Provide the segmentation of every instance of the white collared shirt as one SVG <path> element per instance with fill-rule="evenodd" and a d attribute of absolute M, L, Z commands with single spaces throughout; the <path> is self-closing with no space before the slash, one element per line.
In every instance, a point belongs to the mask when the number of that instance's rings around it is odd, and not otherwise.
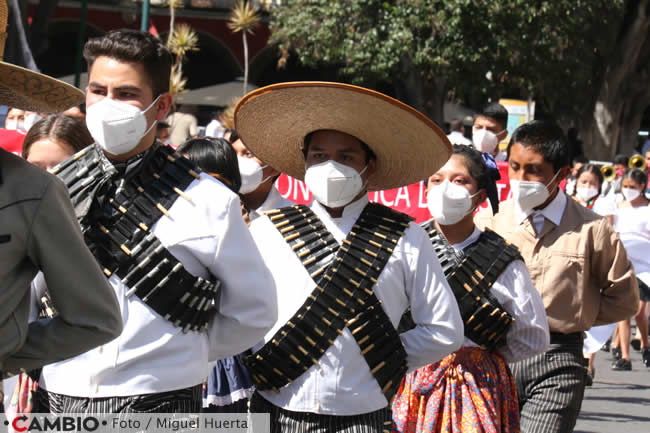
<path fill-rule="evenodd" d="M 153 226 L 151 230 L 161 242 L 184 266 L 189 273 L 206 278 L 211 274 L 220 279 L 222 283 L 217 314 L 211 322 L 207 333 L 183 332 L 155 312 L 136 296 L 125 296 L 128 289 L 115 274 L 108 279 L 115 291 L 119 302 L 124 325 L 122 335 L 109 343 L 71 359 L 46 366 L 43 370 L 39 385 L 51 392 L 80 397 L 101 397 L 133 395 L 168 391 L 197 385 L 205 379 L 209 372 L 208 361 L 225 358 L 240 353 L 259 341 L 278 318 L 275 288 L 270 274 L 259 254 L 242 217 L 238 196 L 207 174 L 201 173 L 201 180 L 194 180 L 184 192 L 192 201 L 179 197 L 168 210 L 171 217 L 162 216 Z"/>
<path fill-rule="evenodd" d="M 528 270 L 522 260 L 515 260 L 509 264 L 493 284 L 490 292 L 508 313 L 512 315 L 515 319 L 506 336 L 506 344 L 498 349 L 508 362 L 519 361 L 545 351 L 550 341 L 548 323 L 543 302 L 530 277 Z M 464 250 L 478 240 L 481 232 L 476 226 L 474 232 L 461 243 L 451 245 L 457 250 Z M 463 346 L 476 346 L 476 344 L 466 337 Z"/>
<path fill-rule="evenodd" d="M 543 227 L 545 217 L 556 225 L 559 225 L 566 208 L 567 198 L 565 193 L 560 189 L 558 189 L 557 195 L 545 208 L 538 210 L 531 209 L 523 212 L 515 203 L 515 211 L 518 224 L 522 224 L 532 213 L 533 217 L 533 222 L 536 233 L 540 233 Z"/>
<path fill-rule="evenodd" d="M 436 361 L 459 348 L 463 339 L 463 325 L 455 299 L 448 285 L 425 231 L 412 222 L 399 241 L 373 289 L 393 324 L 396 328 L 407 307 L 411 307 L 416 328 L 399 335 L 406 351 L 409 371 Z M 350 330 L 346 328 L 319 360 L 320 366 L 313 366 L 296 380 L 278 391 L 261 392 L 264 397 L 276 406 L 293 411 L 338 415 L 353 415 L 371 412 L 385 407 L 389 404 L 371 373 Z M 266 263 L 271 270 L 278 289 L 279 321 L 265 337 L 266 342 L 291 318 L 315 288 L 315 284 L 295 254 L 267 217 L 260 217 L 251 224 L 251 232 Z M 339 243 L 345 238 L 368 202 L 367 195 L 346 207 L 341 218 L 333 219 L 322 205 L 314 201 L 311 208 Z"/>
<path fill-rule="evenodd" d="M 262 215 L 265 211 L 291 206 L 295 204 L 289 200 L 284 198 L 280 193 L 275 185 L 273 185 L 266 199 L 259 208 L 256 209 L 249 212 L 249 219 L 252 221 Z"/>

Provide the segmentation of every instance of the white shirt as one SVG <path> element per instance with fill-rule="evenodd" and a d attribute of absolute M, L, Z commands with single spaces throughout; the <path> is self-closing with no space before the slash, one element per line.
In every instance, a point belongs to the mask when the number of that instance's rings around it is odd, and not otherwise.
<path fill-rule="evenodd" d="M 463 325 L 455 299 L 448 285 L 425 231 L 412 222 L 399 241 L 373 289 L 395 328 L 409 305 L 412 310 L 412 315 L 417 327 L 400 335 L 406 353 L 409 371 L 436 361 L 459 348 L 463 339 Z M 270 391 L 260 393 L 274 405 L 293 411 L 340 415 L 353 415 L 373 412 L 389 405 L 371 373 L 352 334 L 346 328 L 319 360 L 320 366 L 313 366 L 296 380 L 284 387 L 277 393 Z M 279 321 L 265 337 L 266 342 L 292 317 L 315 287 L 315 284 L 295 254 L 267 217 L 260 217 L 251 224 L 251 232 L 265 261 L 270 268 L 278 288 Z M 367 195 L 346 207 L 341 218 L 333 219 L 319 202 L 313 201 L 311 208 L 339 243 L 345 238 L 368 202 Z"/>
<path fill-rule="evenodd" d="M 531 279 L 525 264 L 522 260 L 515 260 L 509 264 L 493 284 L 490 292 L 508 313 L 515 319 L 506 336 L 506 344 L 498 349 L 508 362 L 519 361 L 545 351 L 550 341 L 548 323 L 543 302 Z M 481 231 L 475 227 L 474 231 L 467 239 L 460 243 L 451 245 L 457 250 L 463 250 L 476 242 L 479 238 Z M 463 346 L 477 346 L 470 338 L 465 338 Z"/>
<path fill-rule="evenodd" d="M 49 365 L 43 369 L 40 386 L 52 392 L 81 397 L 100 397 L 133 395 L 168 391 L 200 384 L 209 373 L 208 361 L 225 358 L 242 352 L 260 340 L 277 319 L 277 306 L 275 288 L 270 273 L 261 258 L 242 218 L 238 196 L 207 174 L 201 173 L 201 180 L 194 180 L 184 192 L 193 202 L 179 197 L 168 210 L 171 217 L 162 216 L 153 226 L 151 230 L 161 242 L 184 266 L 189 273 L 206 278 L 214 274 L 222 283 L 217 314 L 211 322 L 207 333 L 183 332 L 155 312 L 136 296 L 125 296 L 128 289 L 115 274 L 108 279 L 115 290 L 119 302 L 124 325 L 122 334 L 112 342 L 68 360 Z"/>
<path fill-rule="evenodd" d="M 567 198 L 565 194 L 562 190 L 558 189 L 557 195 L 545 208 L 538 210 L 531 209 L 523 212 L 518 206 L 515 206 L 515 211 L 518 225 L 520 224 L 532 214 L 533 216 L 533 225 L 537 234 L 539 234 L 542 230 L 545 218 L 552 222 L 557 226 L 561 221 L 567 202 Z"/>
<path fill-rule="evenodd" d="M 452 131 L 447 137 L 449 140 L 451 144 L 468 145 L 472 145 L 472 141 L 465 137 L 461 132 L 457 131 Z"/>
<path fill-rule="evenodd" d="M 222 124 L 216 119 L 211 120 L 206 127 L 205 132 L 205 136 L 210 137 L 220 138 L 223 137 L 224 131 Z"/>
<path fill-rule="evenodd" d="M 259 208 L 249 212 L 249 217 L 250 221 L 252 221 L 260 216 L 262 216 L 265 211 L 291 206 L 295 204 L 289 200 L 284 198 L 280 193 L 275 185 L 273 185 L 266 199 Z"/>
<path fill-rule="evenodd" d="M 627 253 L 628 257 L 634 268 L 636 276 L 649 286 L 650 284 L 650 206 L 643 206 L 641 207 L 631 207 L 617 208 L 614 214 L 614 228 L 618 233 Z"/>

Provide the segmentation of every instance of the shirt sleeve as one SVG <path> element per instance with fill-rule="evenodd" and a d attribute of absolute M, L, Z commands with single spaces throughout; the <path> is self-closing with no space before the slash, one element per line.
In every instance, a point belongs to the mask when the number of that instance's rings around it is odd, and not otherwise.
<path fill-rule="evenodd" d="M 639 292 L 636 277 L 624 247 L 618 235 L 605 219 L 600 219 L 597 223 L 593 252 L 591 272 L 600 289 L 600 305 L 594 326 L 617 322 L 630 317 L 636 313 L 639 303 Z"/>
<path fill-rule="evenodd" d="M 219 225 L 222 229 L 213 236 L 183 241 L 170 250 L 177 252 L 179 247 L 189 252 L 222 283 L 217 313 L 211 322 L 208 329 L 210 361 L 226 358 L 240 353 L 248 349 L 261 340 L 277 319 L 276 289 L 272 277 L 259 252 L 241 215 L 240 202 L 234 194 L 227 202 Z"/>
<path fill-rule="evenodd" d="M 85 244 L 65 187 L 58 179 L 53 179 L 49 185 L 34 218 L 28 243 L 28 255 L 37 268 L 42 271 L 54 305 L 58 313 L 54 318 L 38 320 L 30 323 L 25 344 L 4 363 L 5 370 L 13 372 L 20 368 L 28 370 L 78 355 L 116 338 L 122 332 L 122 320 L 118 303 L 114 291 Z"/>
<path fill-rule="evenodd" d="M 412 224 L 400 242 L 404 242 L 404 247 L 407 258 L 404 262 L 407 267 L 405 270 L 406 282 L 405 286 L 413 320 L 417 326 L 399 336 L 406 351 L 409 372 L 437 361 L 460 348 L 463 341 L 463 324 L 456 301 L 443 273 L 430 241 L 421 227 Z"/>
<path fill-rule="evenodd" d="M 528 270 L 522 260 L 516 260 L 509 264 L 492 286 L 492 293 L 502 305 L 515 319 L 506 336 L 506 345 L 498 349 L 508 362 L 512 362 L 522 360 L 544 351 L 550 343 L 550 337 L 547 319 L 543 302 L 530 277 Z"/>

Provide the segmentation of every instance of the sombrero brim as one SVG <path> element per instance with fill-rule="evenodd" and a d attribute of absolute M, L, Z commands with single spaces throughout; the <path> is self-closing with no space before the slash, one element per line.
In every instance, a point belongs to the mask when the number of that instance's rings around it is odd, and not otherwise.
<path fill-rule="evenodd" d="M 278 170 L 300 180 L 304 179 L 305 170 L 302 149 L 304 138 L 308 133 L 319 130 L 335 130 L 347 133 L 365 142 L 377 154 L 377 171 L 368 181 L 368 190 L 384 190 L 411 184 L 428 177 L 439 169 L 451 156 L 451 145 L 442 130 L 433 122 L 417 110 L 383 94 L 360 87 L 340 83 L 322 82 L 290 82 L 271 85 L 255 90 L 244 96 L 235 109 L 235 124 L 239 135 L 246 146 L 261 160 Z"/>
<path fill-rule="evenodd" d="M 29 111 L 49 113 L 63 111 L 73 106 L 83 103 L 85 98 L 82 91 L 66 83 L 48 76 L 14 65 L 0 61 L 0 104 Z"/>

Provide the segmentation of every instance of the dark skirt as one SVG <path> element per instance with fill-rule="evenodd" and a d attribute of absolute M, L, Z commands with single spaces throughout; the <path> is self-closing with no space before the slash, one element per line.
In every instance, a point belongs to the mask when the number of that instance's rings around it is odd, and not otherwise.
<path fill-rule="evenodd" d="M 238 408 L 247 401 L 254 389 L 253 383 L 247 370 L 241 360 L 244 357 L 250 355 L 250 350 L 243 353 L 223 360 L 219 360 L 211 372 L 204 391 L 204 407 L 208 408 L 219 407 L 230 407 L 237 402 L 241 403 L 235 406 Z"/>

